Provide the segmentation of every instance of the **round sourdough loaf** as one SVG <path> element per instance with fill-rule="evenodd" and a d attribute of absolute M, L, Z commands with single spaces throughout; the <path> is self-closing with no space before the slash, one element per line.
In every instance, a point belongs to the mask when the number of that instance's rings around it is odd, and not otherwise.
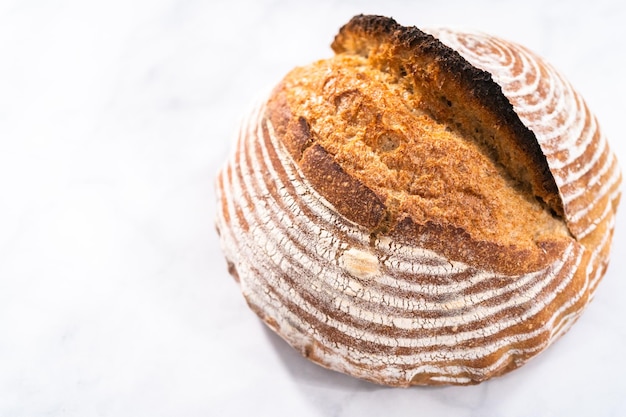
<path fill-rule="evenodd" d="M 378 383 L 399 386 L 419 384 L 474 384 L 519 367 L 567 331 L 588 303 L 607 266 L 621 179 L 617 162 L 596 122 L 580 95 L 545 61 L 521 46 L 482 34 L 435 30 L 428 34 L 385 17 L 360 15 L 344 26 L 331 44 L 336 56 L 291 71 L 242 123 L 233 154 L 216 177 L 218 199 L 217 226 L 230 272 L 239 282 L 248 305 L 270 327 L 306 357 L 326 367 Z"/>

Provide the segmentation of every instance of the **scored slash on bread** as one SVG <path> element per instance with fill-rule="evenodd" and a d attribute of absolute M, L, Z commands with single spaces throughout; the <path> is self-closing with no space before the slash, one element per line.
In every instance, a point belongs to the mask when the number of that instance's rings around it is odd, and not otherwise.
<path fill-rule="evenodd" d="M 248 305 L 273 329 L 308 358 L 324 366 L 375 382 L 396 386 L 420 384 L 473 384 L 515 369 L 547 347 L 570 327 L 588 302 L 607 265 L 621 178 L 617 163 L 581 98 L 560 78 L 552 81 L 553 69 L 521 47 L 487 36 L 446 31 L 436 32 L 462 54 L 416 28 L 403 27 L 391 19 L 378 16 L 357 16 L 342 28 L 332 44 L 336 56 L 291 71 L 242 124 L 234 153 L 216 178 L 219 204 L 217 226 L 230 271 L 239 281 Z M 558 113 L 575 108 L 576 115 Z M 578 144 L 569 154 L 565 145 Z M 581 200 L 592 208 L 580 209 Z M 573 98 L 576 104 L 560 103 Z"/>

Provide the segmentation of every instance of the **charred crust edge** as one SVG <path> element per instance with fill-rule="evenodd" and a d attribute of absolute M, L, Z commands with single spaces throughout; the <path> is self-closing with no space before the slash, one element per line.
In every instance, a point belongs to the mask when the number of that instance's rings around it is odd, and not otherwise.
<path fill-rule="evenodd" d="M 476 240 L 465 230 L 448 225 L 442 225 L 431 222 L 417 224 L 409 217 L 393 212 L 376 193 L 360 181 L 350 175 L 335 161 L 334 156 L 318 143 L 306 119 L 292 110 L 287 97 L 285 84 L 281 82 L 273 90 L 268 101 L 265 116 L 273 126 L 274 131 L 313 188 L 332 205 L 345 218 L 369 230 L 371 245 L 380 237 L 385 236 L 407 244 L 415 244 L 438 252 L 451 259 L 459 260 L 494 271 L 510 273 L 537 269 L 556 257 L 564 248 L 561 242 L 545 242 L 543 257 L 537 257 L 537 253 L 512 246 L 503 247 L 495 243 Z M 531 155 L 540 162 L 546 189 L 553 189 L 560 203 L 556 185 L 545 158 L 533 133 L 525 127 L 502 92 L 500 86 L 493 81 L 490 74 L 474 67 L 457 53 L 434 38 L 416 28 L 404 28 L 391 19 L 377 16 L 358 16 L 340 30 L 338 37 L 347 30 L 370 31 L 369 36 L 391 36 L 397 44 L 407 48 L 420 48 L 420 53 L 431 54 L 439 65 L 454 76 L 460 77 L 477 100 L 499 116 L 502 123 L 510 123 L 518 132 L 525 149 L 532 150 Z M 341 50 L 336 38 L 333 47 L 338 54 Z"/>
<path fill-rule="evenodd" d="M 525 126 L 516 113 L 512 105 L 503 93 L 501 88 L 493 79 L 491 74 L 472 65 L 457 52 L 445 45 L 433 36 L 422 31 L 416 27 L 404 27 L 391 18 L 373 15 L 357 15 L 341 28 L 331 45 L 336 54 L 348 51 L 345 41 L 356 36 L 364 39 L 360 45 L 349 45 L 355 48 L 354 52 L 365 56 L 369 54 L 367 42 L 373 40 L 378 44 L 391 44 L 398 50 L 427 57 L 452 79 L 465 87 L 470 96 L 497 117 L 502 125 L 510 128 L 520 149 L 528 155 L 538 171 L 537 175 L 541 178 L 540 184 L 534 184 L 536 194 L 559 216 L 563 216 L 563 205 L 555 179 L 551 172 L 546 158 L 533 132 Z"/>

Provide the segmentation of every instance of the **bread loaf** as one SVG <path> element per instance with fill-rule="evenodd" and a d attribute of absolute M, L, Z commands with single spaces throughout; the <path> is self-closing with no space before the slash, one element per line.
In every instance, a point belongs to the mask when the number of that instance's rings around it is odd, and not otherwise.
<path fill-rule="evenodd" d="M 233 153 L 218 175 L 216 185 L 218 198 L 217 227 L 228 265 L 251 309 L 270 327 L 307 358 L 326 367 L 378 383 L 396 386 L 432 384 L 474 384 L 513 370 L 541 352 L 571 327 L 591 298 L 607 267 L 621 179 L 617 162 L 597 124 L 582 98 L 548 63 L 521 46 L 482 34 L 435 30 L 432 36 L 412 27 L 403 27 L 387 17 L 358 15 L 342 28 L 332 44 L 335 56 L 291 71 L 242 123 Z"/>

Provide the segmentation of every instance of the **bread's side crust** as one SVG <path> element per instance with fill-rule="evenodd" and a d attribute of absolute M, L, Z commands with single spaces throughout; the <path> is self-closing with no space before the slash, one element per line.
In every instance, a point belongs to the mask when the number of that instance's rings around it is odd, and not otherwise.
<path fill-rule="evenodd" d="M 474 384 L 519 367 L 570 327 L 587 301 L 587 277 L 589 254 L 574 242 L 550 264 L 535 272 L 505 274 L 474 267 L 427 250 L 428 239 L 464 250 L 465 240 L 453 240 L 454 234 L 465 235 L 462 230 L 441 230 L 441 225 L 414 225 L 408 220 L 398 223 L 407 230 L 372 241 L 364 227 L 348 221 L 325 203 L 278 136 L 281 126 L 274 127 L 266 108 L 254 113 L 243 128 L 234 154 L 217 178 L 217 198 L 223 201 L 217 212 L 217 225 L 231 273 L 240 283 L 243 294 L 251 309 L 276 332 L 306 357 L 324 366 L 378 383 L 396 386 L 420 384 Z M 478 256 L 486 256 L 490 250 L 511 256 L 505 249 L 483 247 Z M 402 240 L 407 234 L 415 236 L 412 242 Z M 469 251 L 476 250 L 469 241 Z"/>

